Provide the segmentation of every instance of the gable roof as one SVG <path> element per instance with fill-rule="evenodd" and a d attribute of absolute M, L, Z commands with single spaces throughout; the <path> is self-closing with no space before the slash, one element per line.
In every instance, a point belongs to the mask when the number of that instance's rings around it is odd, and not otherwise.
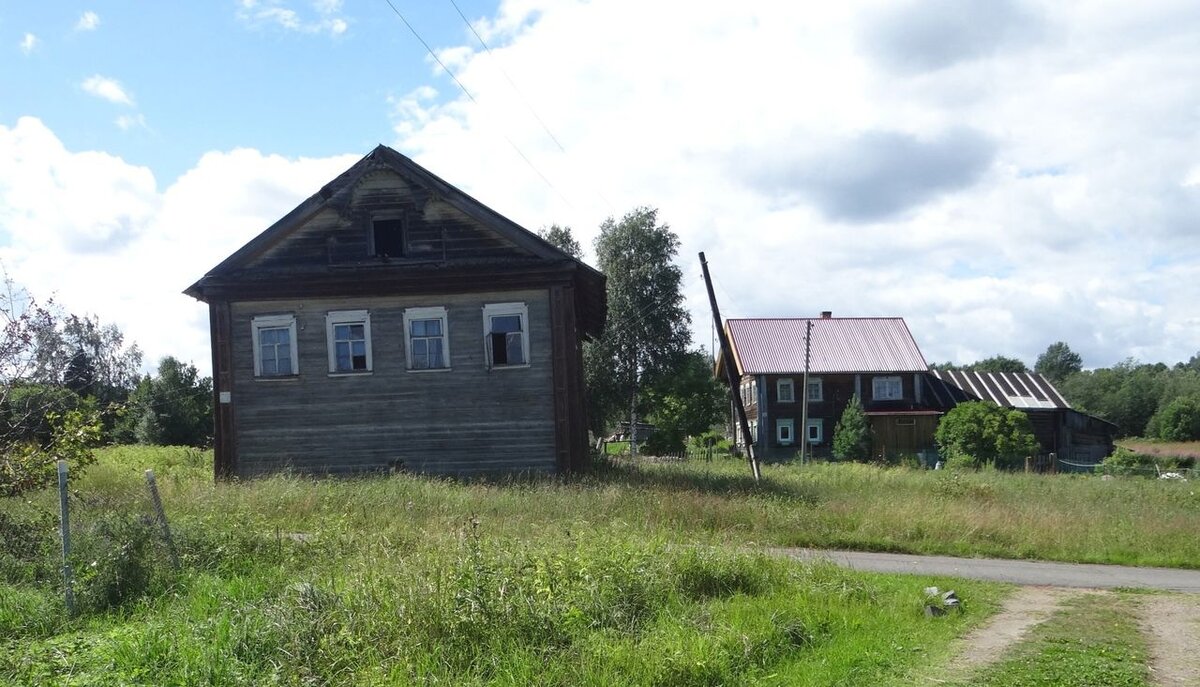
<path fill-rule="evenodd" d="M 1071 409 L 1070 405 L 1047 378 L 1038 373 L 985 372 L 954 370 L 931 370 L 929 380 L 930 391 L 940 407 L 951 408 L 962 402 L 978 400 L 989 401 L 1006 408 L 1029 409 Z"/>
<path fill-rule="evenodd" d="M 726 326 L 739 370 L 742 375 L 803 373 L 805 369 L 805 339 L 807 323 L 813 322 L 808 370 L 812 374 L 905 372 L 923 372 L 929 369 L 903 318 L 831 318 L 763 318 L 727 320 Z"/>
<path fill-rule="evenodd" d="M 529 255 L 524 267 L 516 260 L 511 266 L 513 270 L 530 269 L 530 261 L 572 275 L 576 286 L 576 301 L 585 333 L 597 336 L 603 327 L 606 313 L 605 277 L 601 272 L 570 255 L 490 208 L 393 149 L 381 144 L 348 169 L 210 270 L 183 293 L 207 302 L 211 289 L 248 278 L 255 260 L 286 240 L 323 210 L 344 208 L 352 200 L 355 188 L 366 175 L 385 170 L 393 172 L 406 182 L 454 208 Z M 389 275 L 408 269 L 413 279 L 426 279 L 430 265 L 406 265 L 398 261 L 391 266 Z M 387 281 L 395 281 L 395 277 L 373 270 L 374 274 L 364 275 L 363 281 L 378 284 Z M 470 265 L 460 264 L 454 267 L 460 271 L 472 269 Z M 339 273 L 345 278 L 344 268 Z"/>

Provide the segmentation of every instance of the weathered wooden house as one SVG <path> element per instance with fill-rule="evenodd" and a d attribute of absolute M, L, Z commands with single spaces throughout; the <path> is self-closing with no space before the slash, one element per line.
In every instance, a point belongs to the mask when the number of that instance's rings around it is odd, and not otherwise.
<path fill-rule="evenodd" d="M 1117 425 L 1073 409 L 1048 379 L 1037 373 L 999 373 L 935 370 L 928 375 L 929 395 L 938 408 L 946 412 L 961 402 L 981 400 L 1025 412 L 1029 417 L 1033 431 L 1043 454 L 1054 453 L 1060 462 L 1056 469 L 1090 466 L 1100 462 L 1113 451 Z"/>
<path fill-rule="evenodd" d="M 581 352 L 581 340 L 601 333 L 605 314 L 605 277 L 487 207 L 390 148 L 381 145 L 185 290 L 209 306 L 213 356 L 215 420 L 215 472 L 218 477 L 254 475 L 282 470 L 333 473 L 396 469 L 448 474 L 573 471 L 585 467 L 588 453 Z"/>
<path fill-rule="evenodd" d="M 825 311 L 820 318 L 730 319 L 725 323 L 741 382 L 740 389 L 759 457 L 770 460 L 788 459 L 796 455 L 803 441 L 808 441 L 815 455 L 829 455 L 834 429 L 852 395 L 858 395 L 872 428 L 872 454 L 914 454 L 933 449 L 933 436 L 940 411 L 931 407 L 923 394 L 926 388 L 923 378 L 929 368 L 903 318 L 835 318 Z M 807 389 L 803 388 L 806 352 L 806 332 L 809 321 L 812 325 L 807 366 L 809 373 Z M 805 395 L 807 399 L 806 426 L 803 422 Z M 718 362 L 717 374 L 724 379 L 724 370 Z"/>
<path fill-rule="evenodd" d="M 873 459 L 913 454 L 930 464 L 936 456 L 935 434 L 940 417 L 963 401 L 983 400 L 1027 413 L 1044 457 L 1052 453 L 1058 458 L 1055 469 L 1087 468 L 1112 453 L 1116 425 L 1074 410 L 1047 378 L 1033 373 L 996 373 L 930 370 L 902 318 L 835 318 L 827 311 L 819 318 L 730 319 L 725 323 L 740 381 L 740 392 L 758 455 L 767 460 L 792 458 L 807 439 L 815 456 L 829 456 L 834 429 L 852 395 L 858 394 L 870 423 Z M 812 323 L 808 357 L 807 426 L 802 427 L 804 414 L 802 393 L 807 325 Z M 736 422 L 732 423 L 736 440 L 743 442 Z M 718 362 L 717 375 L 724 379 L 723 366 Z"/>

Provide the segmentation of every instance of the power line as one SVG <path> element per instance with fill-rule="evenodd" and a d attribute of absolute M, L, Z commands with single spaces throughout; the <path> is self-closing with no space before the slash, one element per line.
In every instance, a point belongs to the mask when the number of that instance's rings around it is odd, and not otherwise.
<path fill-rule="evenodd" d="M 473 104 L 483 109 L 479 102 L 453 72 L 445 65 L 432 48 L 392 2 L 392 0 L 384 0 L 396 15 L 405 25 L 419 42 L 423 45 L 427 52 L 442 69 L 446 72 Z M 500 135 L 513 149 L 518 155 L 543 182 L 570 207 L 574 210 L 574 206 L 532 162 L 508 135 L 500 131 Z"/>
<path fill-rule="evenodd" d="M 493 61 L 498 71 L 503 75 L 505 79 L 543 129 L 547 135 L 555 144 L 561 152 L 566 153 L 566 150 L 544 121 L 537 113 L 531 104 L 500 64 L 491 49 L 471 23 L 454 0 L 448 0 L 475 37 Z"/>

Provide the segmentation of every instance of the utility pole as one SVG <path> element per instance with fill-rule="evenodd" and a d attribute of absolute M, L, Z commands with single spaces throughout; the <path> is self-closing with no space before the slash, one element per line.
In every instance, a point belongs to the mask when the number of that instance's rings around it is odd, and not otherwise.
<path fill-rule="evenodd" d="M 811 335 L 813 324 L 811 320 L 806 320 L 805 349 L 805 365 L 803 377 L 802 398 L 802 422 L 801 432 L 802 436 L 801 451 L 801 466 L 806 464 L 806 455 L 809 451 L 808 416 L 808 410 L 809 396 L 808 389 L 811 346 Z"/>
<path fill-rule="evenodd" d="M 735 362 L 731 347 L 724 330 L 704 253 L 700 251 L 699 256 L 713 316 L 714 323 L 721 349 L 722 359 L 726 372 L 727 379 L 741 433 L 745 441 L 746 449 L 754 480 L 759 481 L 761 477 L 760 466 L 754 451 L 754 442 L 750 434 L 748 420 L 739 390 L 740 386 L 735 367 Z"/>

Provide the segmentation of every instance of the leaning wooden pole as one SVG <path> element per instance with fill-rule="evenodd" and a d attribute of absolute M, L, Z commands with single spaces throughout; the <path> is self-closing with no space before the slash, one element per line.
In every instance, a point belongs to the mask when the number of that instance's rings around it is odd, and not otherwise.
<path fill-rule="evenodd" d="M 748 420 L 739 390 L 740 385 L 735 366 L 734 356 L 722 322 L 704 253 L 700 251 L 699 256 L 720 347 L 728 384 L 742 435 L 744 439 L 748 458 L 755 481 L 759 481 L 761 477 L 760 466 L 754 450 L 754 443 L 750 433 Z"/>

